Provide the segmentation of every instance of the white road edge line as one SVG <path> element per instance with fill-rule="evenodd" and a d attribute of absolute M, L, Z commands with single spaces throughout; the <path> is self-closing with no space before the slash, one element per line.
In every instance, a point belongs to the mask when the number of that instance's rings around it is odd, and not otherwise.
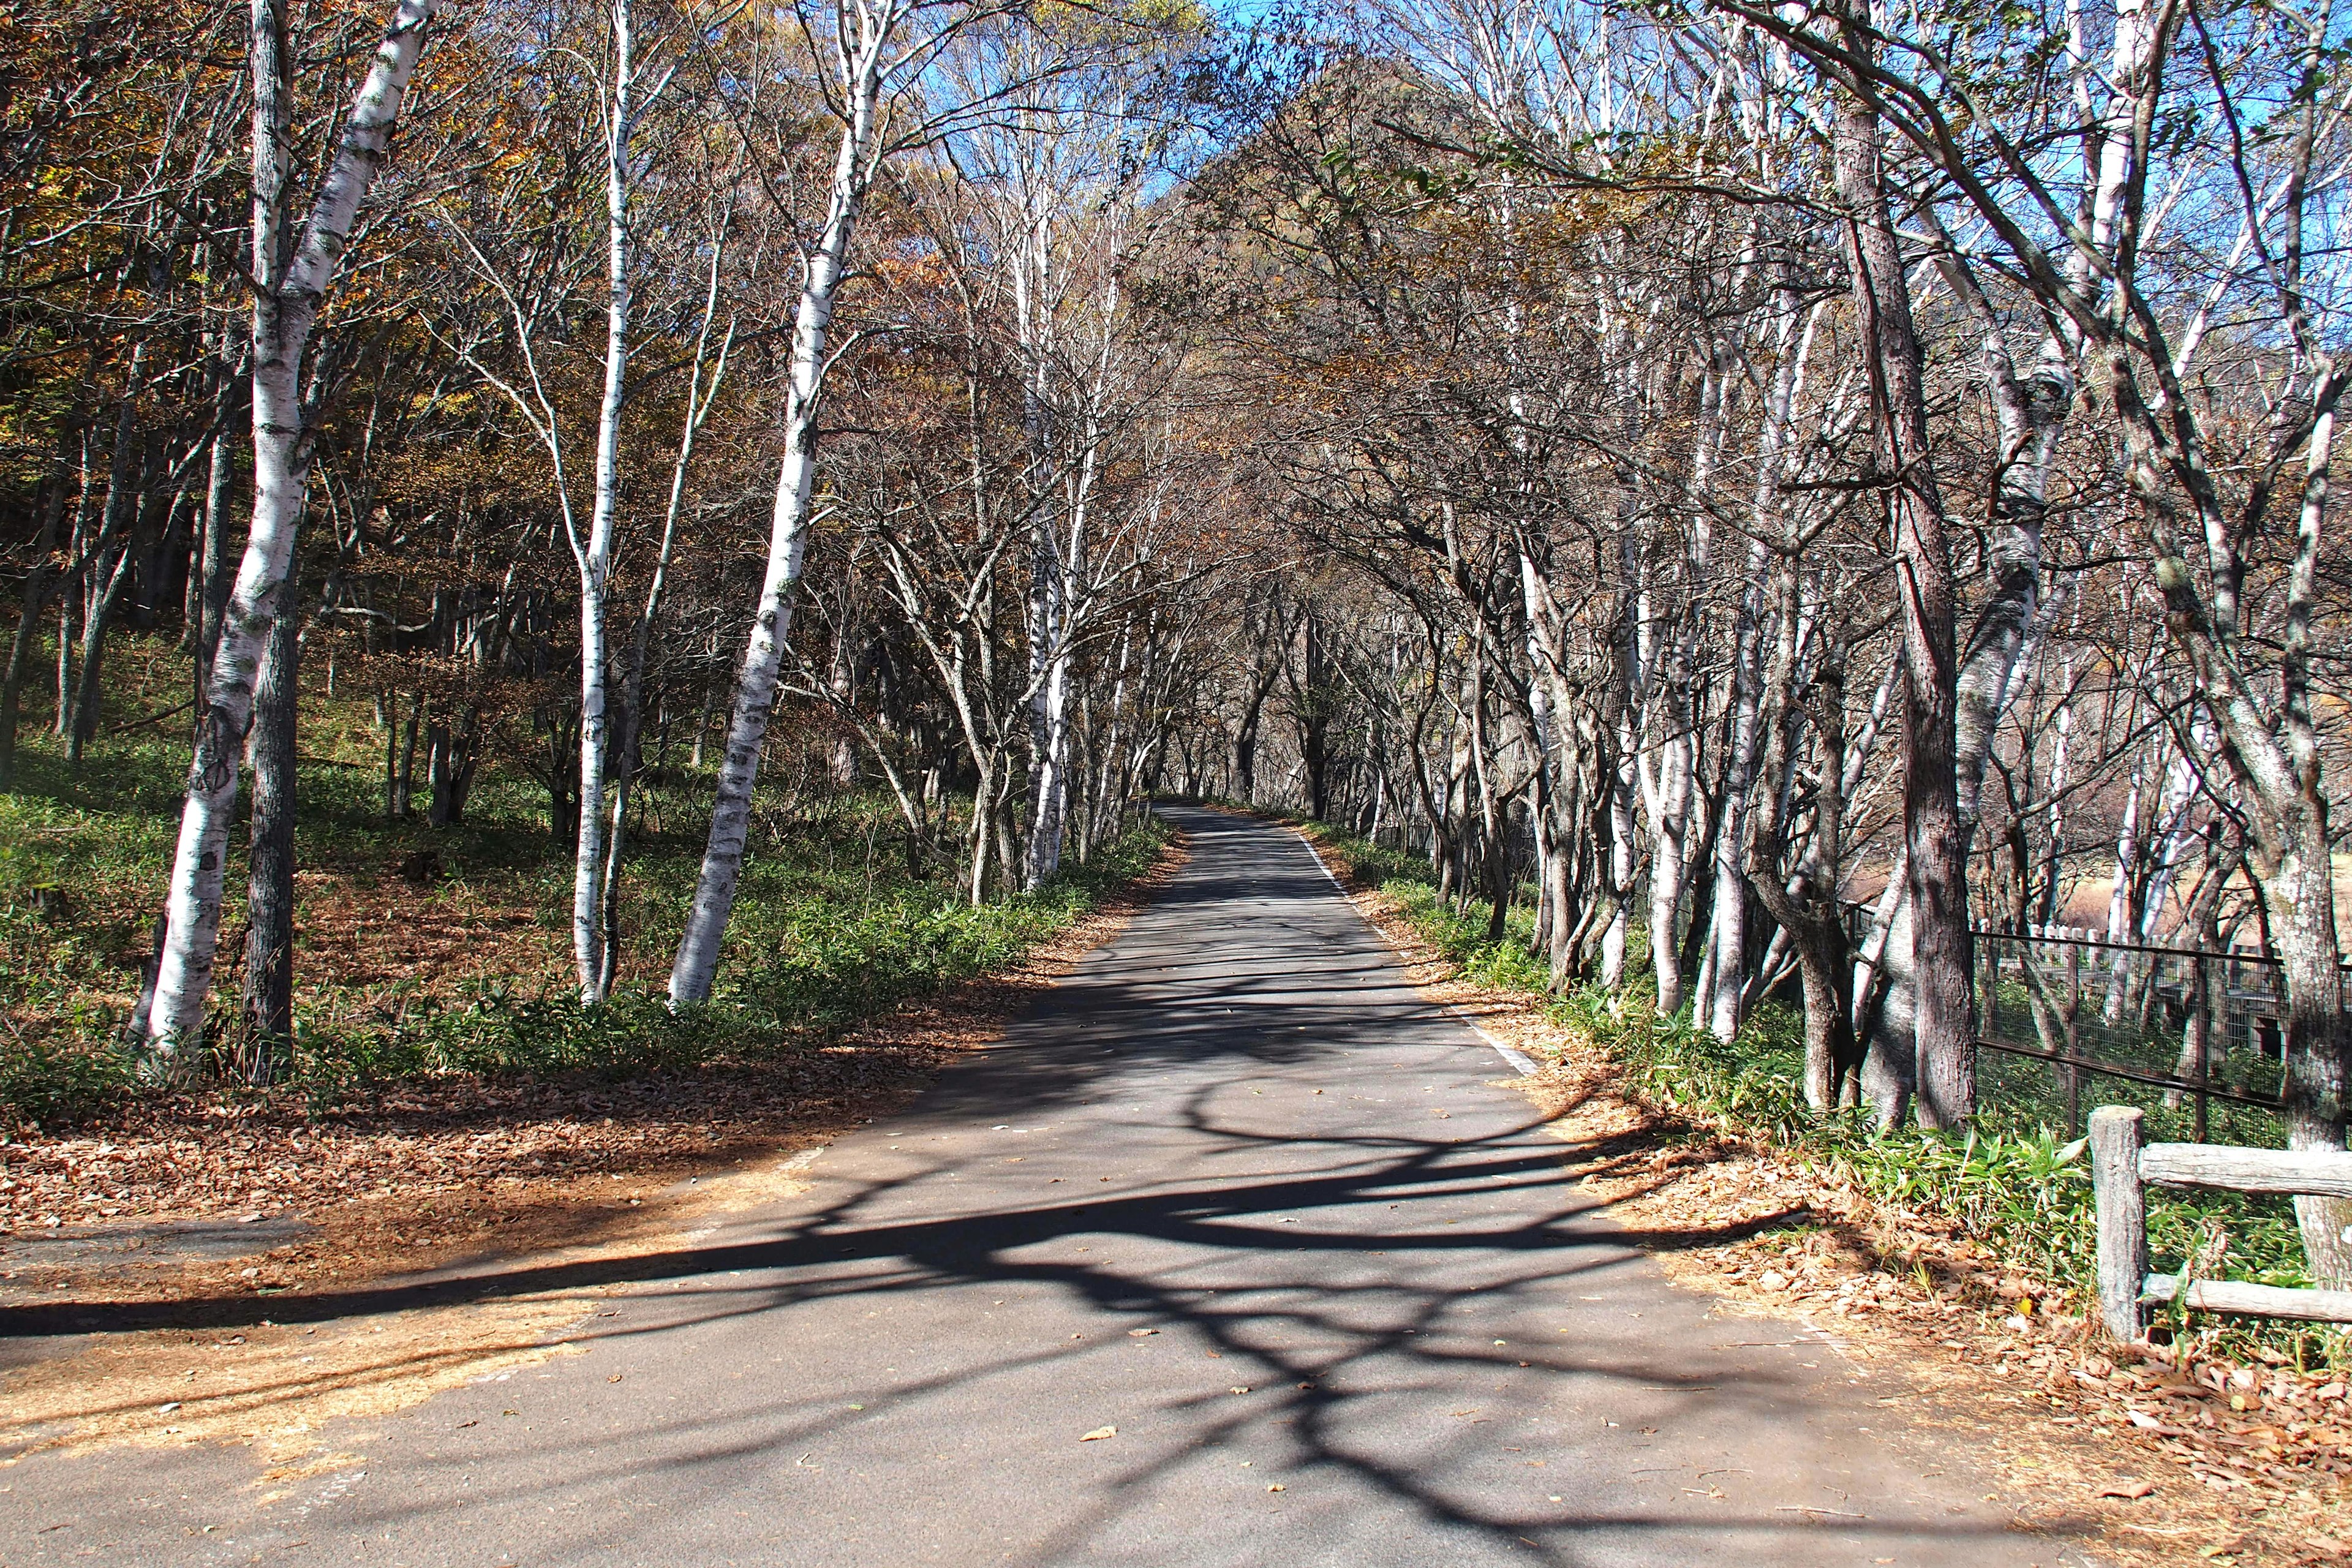
<path fill-rule="evenodd" d="M 1496 1052 L 1521 1077 L 1533 1076 L 1539 1070 L 1539 1065 L 1525 1053 L 1497 1039 L 1455 1005 L 1441 1004 L 1459 1022 Z M 1351 895 L 1339 881 L 1310 838 L 1300 829 L 1294 827 L 1289 830 L 1295 834 L 1313 862 L 1349 906 L 1355 908 Z"/>

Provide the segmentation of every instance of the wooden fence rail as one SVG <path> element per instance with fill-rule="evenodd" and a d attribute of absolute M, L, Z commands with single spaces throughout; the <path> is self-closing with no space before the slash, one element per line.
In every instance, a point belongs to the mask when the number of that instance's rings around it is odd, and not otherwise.
<path fill-rule="evenodd" d="M 2132 1342 L 2146 1334 L 2147 1304 L 2179 1300 L 2201 1310 L 2352 1324 L 2352 1290 L 2286 1289 L 2221 1280 L 2184 1279 L 2149 1272 L 2145 1194 L 2147 1185 L 2352 1197 L 2352 1152 L 2283 1152 L 2220 1145 L 2142 1142 L 2142 1112 L 2137 1108 L 2109 1105 L 2093 1111 L 2088 1126 L 2095 1200 L 2098 1282 L 2105 1323 L 2116 1338 Z"/>

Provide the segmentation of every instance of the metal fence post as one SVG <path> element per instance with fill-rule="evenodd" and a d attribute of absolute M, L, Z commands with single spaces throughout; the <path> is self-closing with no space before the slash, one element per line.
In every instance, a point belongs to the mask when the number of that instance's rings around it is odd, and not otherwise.
<path fill-rule="evenodd" d="M 2103 1313 L 2109 1332 L 2126 1343 L 2142 1338 L 2147 1326 L 2139 1298 L 2148 1268 L 2144 1192 L 2141 1179 L 2142 1113 L 2137 1108 L 2110 1105 L 2094 1110 L 2088 1126 L 2095 1202 L 2098 1286 Z"/>
<path fill-rule="evenodd" d="M 1998 937 L 1989 931 L 1981 938 L 1986 967 L 1982 1009 L 1983 1016 L 1982 1034 L 1990 1037 L 2000 1038 L 2000 958 Z"/>
<path fill-rule="evenodd" d="M 2209 1137 L 2209 1103 L 2208 1082 L 2213 1010 L 2210 959 L 2198 958 L 2189 961 L 2193 980 L 2189 990 L 2185 1057 L 2189 1058 L 2189 1076 L 2195 1085 L 2193 1139 L 2202 1144 Z"/>
<path fill-rule="evenodd" d="M 2063 1014 L 2064 1048 L 2069 1059 L 2081 1057 L 2080 1017 L 2083 998 L 2082 944 L 2070 942 L 2065 948 L 2066 1000 Z M 2083 1130 L 2081 1108 L 2082 1070 L 2071 1064 L 2059 1067 L 2058 1079 L 2063 1096 L 2066 1128 L 2069 1137 L 2080 1135 Z"/>

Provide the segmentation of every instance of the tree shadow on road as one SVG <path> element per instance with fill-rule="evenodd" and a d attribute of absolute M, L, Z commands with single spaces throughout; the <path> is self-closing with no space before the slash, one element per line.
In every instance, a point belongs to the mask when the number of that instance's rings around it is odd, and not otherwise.
<path fill-rule="evenodd" d="M 1297 868 L 1223 868 L 1213 833 L 1195 827 L 1196 861 L 1164 919 L 1140 921 L 1011 1032 L 1016 1047 L 984 1053 L 867 1138 L 803 1199 L 694 1242 L 620 1258 L 503 1260 L 460 1275 L 343 1290 L 114 1308 L 108 1328 L 292 1324 L 635 1286 L 626 1321 L 591 1319 L 567 1337 L 614 1350 L 696 1330 L 788 1348 L 827 1303 L 894 1304 L 952 1325 L 986 1300 L 1039 1300 L 1181 1346 L 1213 1367 L 1191 1389 L 1136 1385 L 1147 1410 L 1110 1473 L 1053 1500 L 1050 1529 L 1023 1557 L 1073 1562 L 1123 1518 L 1140 1517 L 1171 1479 L 1244 1442 L 1277 1449 L 1295 1489 L 1336 1478 L 1496 1560 L 1578 1563 L 1691 1551 L 1793 1563 L 1893 1544 L 1998 1538 L 2003 1521 L 1927 1516 L 1917 1506 L 1875 1519 L 1806 1498 L 1735 1498 L 1686 1459 L 1718 1440 L 1769 1447 L 1784 1425 L 1796 1444 L 1831 1379 L 1723 1343 L 1702 1302 L 1667 1291 L 1640 1262 L 1643 1247 L 1718 1246 L 1802 1217 L 1791 1213 L 1653 1236 L 1613 1226 L 1568 1171 L 1633 1171 L 1647 1151 L 1633 1145 L 1563 1146 L 1517 1098 L 1486 1097 L 1456 1112 L 1420 1099 L 1414 1071 L 1460 1085 L 1461 1026 L 1400 983 L 1367 931 Z M 846 1393 L 813 1364 L 735 1404 L 637 1421 L 624 1452 L 594 1420 L 541 1440 L 542 1467 L 575 1489 L 660 1469 L 681 1498 L 843 1436 Z M 1120 1352 L 1123 1337 L 1004 1342 L 974 1333 L 940 1351 L 950 1364 L 860 1389 L 861 1420 L 920 1418 Z M 1114 1146 L 1037 1151 L 1019 1186 L 1003 1173 L 1013 1142 L 1087 1105 L 1116 1111 L 1181 1066 L 1188 1085 Z M 1191 933 L 1231 900 L 1298 916 L 1237 962 L 1203 956 Z M 0 1336 L 87 1332 L 87 1308 L 0 1310 Z M 1655 1436 L 1662 1480 L 1621 1487 L 1573 1470 L 1601 1451 L 1617 1468 Z M 1402 1430 L 1396 1412 L 1434 1390 L 1477 1389 L 1477 1405 Z M 1547 1444 L 1560 1504 L 1528 1483 L 1500 1434 Z M 1624 1301 L 1570 1339 L 1549 1325 L 1578 1298 Z M 1349 1077 L 1349 1053 L 1377 1042 L 1391 1056 L 1383 1079 Z M 1395 1109 L 1341 1118 L 1328 1096 L 1352 1094 Z M 1153 1421 L 1182 1439 L 1154 1443 Z"/>

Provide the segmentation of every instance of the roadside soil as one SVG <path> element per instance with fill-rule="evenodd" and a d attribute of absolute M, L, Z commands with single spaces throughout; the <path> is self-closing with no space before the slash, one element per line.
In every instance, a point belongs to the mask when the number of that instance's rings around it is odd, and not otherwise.
<path fill-rule="evenodd" d="M 1185 861 L 1180 836 L 1148 874 L 1004 971 L 905 1005 L 843 1037 L 761 1060 L 630 1082 L 454 1079 L 398 1084 L 357 1107 L 312 1119 L 298 1100 L 188 1098 L 143 1110 L 90 1133 L 0 1143 L 0 1308 L 22 1333 L 0 1342 L 0 1466 L 36 1448 L 114 1442 L 253 1441 L 289 1476 L 332 1465 L 310 1452 L 310 1432 L 331 1415 L 381 1413 L 562 1351 L 562 1331 L 597 1310 L 602 1287 L 337 1318 L 334 1298 L 519 1257 L 556 1263 L 613 1260 L 667 1248 L 718 1215 L 800 1191 L 796 1170 L 841 1131 L 901 1108 L 953 1057 L 992 1043 L 1011 1018 L 1129 920 Z"/>
<path fill-rule="evenodd" d="M 1455 964 L 1420 938 L 1391 897 L 1355 882 L 1343 858 L 1315 846 L 1361 911 L 1380 929 L 1425 994 L 1541 1065 L 1535 1076 L 1511 1081 L 1552 1117 L 1576 1170 L 1620 1221 L 1652 1237 L 1688 1234 L 1692 1243 L 1648 1242 L 1671 1279 L 1720 1298 L 1725 1313 L 1798 1322 L 1857 1363 L 1900 1370 L 1916 1392 L 1895 1404 L 1988 1456 L 2050 1516 L 2096 1521 L 2101 1556 L 2123 1564 L 2240 1564 L 2280 1568 L 2352 1563 L 2352 1408 L 2342 1374 L 2200 1359 L 2178 1365 L 2159 1346 L 2127 1350 L 2104 1339 L 2086 1306 L 2063 1288 L 2014 1268 L 1946 1217 L 1883 1205 L 1791 1154 L 1640 1100 L 1607 1051 L 1551 1016 L 1539 999 L 1463 983 Z M 1753 1231 L 1731 1244 L 1701 1243 L 1728 1227 Z"/>

